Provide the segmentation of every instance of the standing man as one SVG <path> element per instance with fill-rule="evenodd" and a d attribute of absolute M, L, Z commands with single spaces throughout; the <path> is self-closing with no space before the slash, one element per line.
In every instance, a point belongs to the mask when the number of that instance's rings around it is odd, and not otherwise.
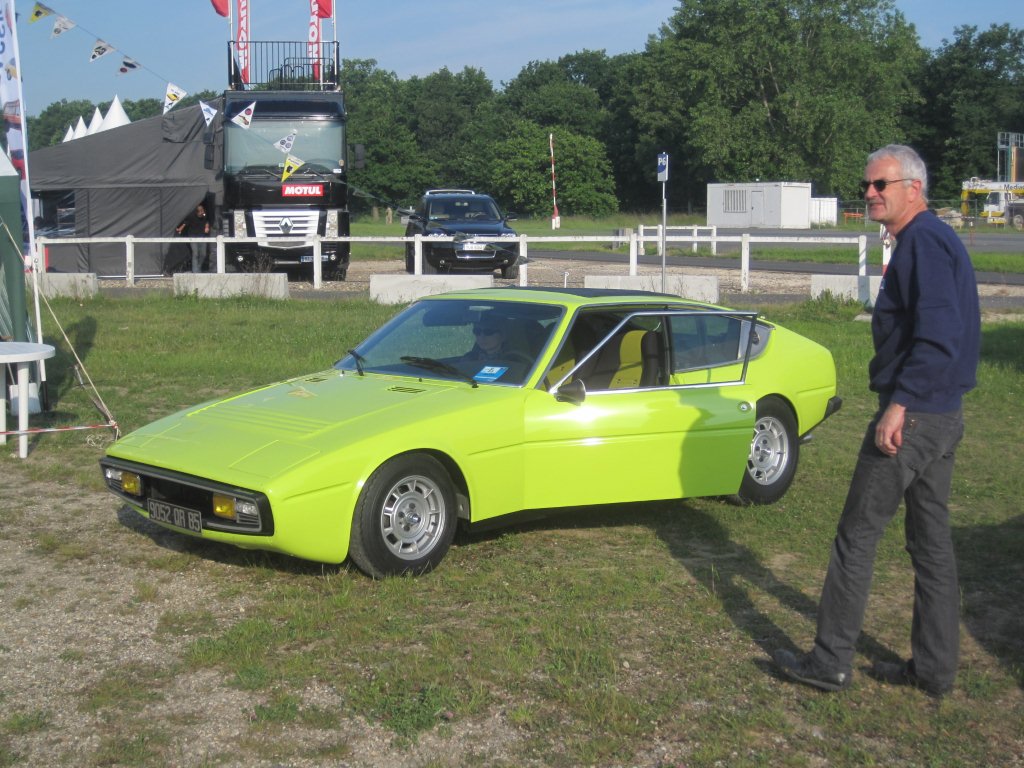
<path fill-rule="evenodd" d="M 952 690 L 959 655 L 959 587 L 947 505 L 956 448 L 963 434 L 961 399 L 975 385 L 980 346 L 980 313 L 974 271 L 967 252 L 951 228 L 927 210 L 927 172 L 921 158 L 908 146 L 890 145 L 870 154 L 861 186 L 870 218 L 885 225 L 898 241 L 873 309 L 872 328 L 875 355 L 869 366 L 870 389 L 878 393 L 879 409 L 867 428 L 834 542 L 818 611 L 817 632 L 812 651 L 801 656 L 780 648 L 773 660 L 788 677 L 823 690 L 838 691 L 849 686 L 856 643 L 862 627 L 878 541 L 903 500 L 905 504 L 905 537 L 915 574 L 910 660 L 899 663 L 876 662 L 872 676 L 892 684 L 915 686 L 936 697 Z"/>
<path fill-rule="evenodd" d="M 177 234 L 186 237 L 210 237 L 210 226 L 204 203 L 200 203 L 176 228 Z M 188 244 L 191 255 L 192 273 L 198 273 L 206 271 L 209 247 L 207 243 L 198 243 L 194 242 Z"/>

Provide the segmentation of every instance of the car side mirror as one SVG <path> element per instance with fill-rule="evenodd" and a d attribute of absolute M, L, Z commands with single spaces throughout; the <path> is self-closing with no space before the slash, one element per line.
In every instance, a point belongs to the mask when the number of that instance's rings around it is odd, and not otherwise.
<path fill-rule="evenodd" d="M 582 380 L 577 379 L 570 382 L 563 383 L 554 391 L 555 399 L 560 402 L 568 402 L 576 404 L 580 404 L 585 400 L 586 394 L 586 388 Z"/>

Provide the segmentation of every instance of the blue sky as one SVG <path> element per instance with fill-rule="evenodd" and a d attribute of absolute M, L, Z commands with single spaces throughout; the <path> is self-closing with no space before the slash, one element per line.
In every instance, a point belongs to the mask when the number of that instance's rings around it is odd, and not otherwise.
<path fill-rule="evenodd" d="M 512 4 L 458 0 L 393 0 L 371 4 L 338 0 L 337 38 L 344 58 L 376 59 L 380 68 L 396 72 L 400 78 L 429 74 L 445 66 L 456 72 L 469 65 L 483 70 L 497 87 L 511 79 L 530 61 L 552 59 L 582 49 L 604 50 L 610 55 L 644 49 L 647 40 L 676 9 L 679 0 L 525 0 Z M 122 99 L 163 98 L 167 80 L 191 92 L 207 89 L 220 92 L 226 84 L 227 20 L 215 14 L 209 0 L 45 0 L 45 4 L 79 26 L 51 40 L 54 16 L 27 23 L 35 0 L 16 0 L 26 111 L 33 116 L 59 98 L 108 101 L 116 94 Z M 968 3 L 958 0 L 896 0 L 896 5 L 916 27 L 922 44 L 932 49 L 953 36 L 954 28 L 968 23 L 986 29 L 992 22 L 1024 27 L 1023 0 L 990 0 Z M 309 0 L 249 0 L 252 11 L 253 40 L 305 40 Z M 98 37 L 118 50 L 91 63 L 89 57 Z M 116 73 L 125 54 L 138 61 L 145 69 L 121 76 Z M 324 31 L 325 38 L 333 37 L 329 21 Z"/>

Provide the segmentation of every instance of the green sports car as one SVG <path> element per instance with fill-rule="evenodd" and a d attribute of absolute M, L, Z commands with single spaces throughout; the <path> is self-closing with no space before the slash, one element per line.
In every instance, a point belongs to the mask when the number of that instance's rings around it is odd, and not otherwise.
<path fill-rule="evenodd" d="M 667 295 L 637 291 L 499 288 L 461 291 L 425 298 L 407 307 L 328 369 L 180 411 L 135 431 L 114 443 L 100 462 L 107 486 L 140 514 L 168 528 L 198 537 L 335 564 L 348 558 L 370 577 L 424 572 L 436 566 L 447 552 L 457 524 L 490 524 L 519 511 L 702 496 L 736 496 L 749 503 L 770 503 L 782 497 L 794 479 L 801 439 L 839 407 L 833 358 L 826 348 L 748 312 L 720 308 Z"/>

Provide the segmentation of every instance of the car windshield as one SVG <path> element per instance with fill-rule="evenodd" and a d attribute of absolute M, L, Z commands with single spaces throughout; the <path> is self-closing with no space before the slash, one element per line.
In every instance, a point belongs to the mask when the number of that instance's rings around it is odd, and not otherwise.
<path fill-rule="evenodd" d="M 455 299 L 425 299 L 405 309 L 334 365 L 337 369 L 364 373 L 382 373 L 483 384 L 520 386 L 527 380 L 541 353 L 548 344 L 563 312 L 559 306 L 506 301 Z"/>
<path fill-rule="evenodd" d="M 430 220 L 439 221 L 455 221 L 496 222 L 502 219 L 495 203 L 490 198 L 482 196 L 465 197 L 432 199 L 427 199 L 427 215 Z"/>

